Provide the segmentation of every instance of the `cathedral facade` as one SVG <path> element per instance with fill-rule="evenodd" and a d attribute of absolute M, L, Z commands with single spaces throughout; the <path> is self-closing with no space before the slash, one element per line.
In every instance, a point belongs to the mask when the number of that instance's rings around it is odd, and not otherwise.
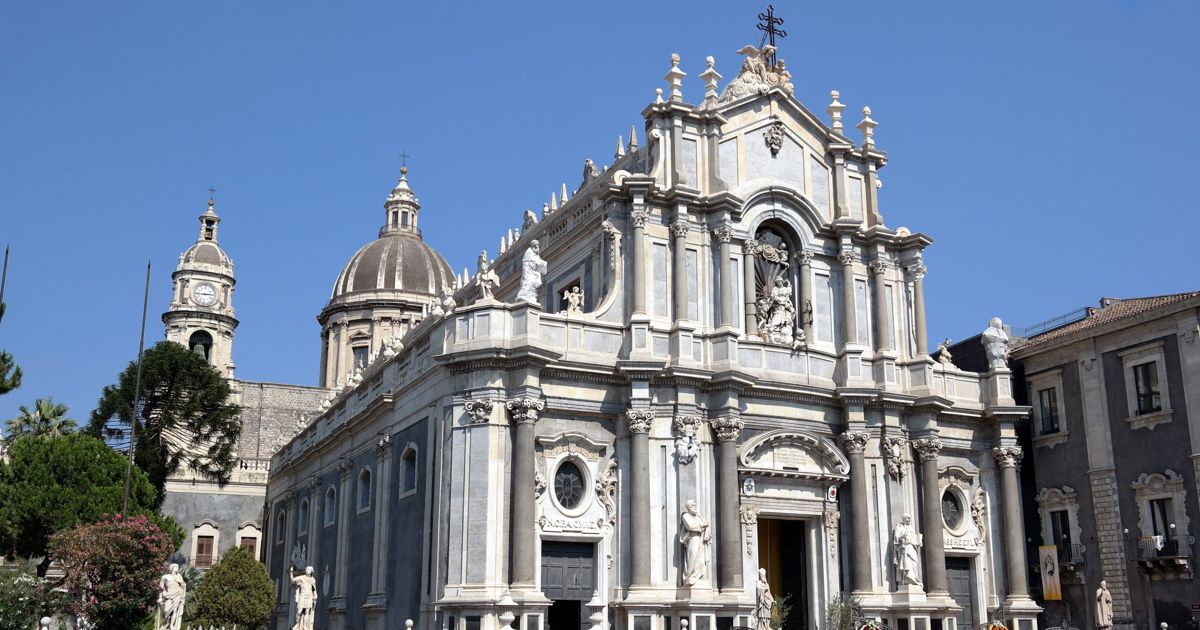
<path fill-rule="evenodd" d="M 317 629 L 398 629 L 409 618 L 421 629 L 458 630 L 687 630 L 769 627 L 768 610 L 788 598 L 788 630 L 823 630 L 828 602 L 842 593 L 857 599 L 866 617 L 897 630 L 962 630 L 997 619 L 1015 630 L 1036 630 L 1037 608 L 1029 598 L 1018 479 L 1017 427 L 1029 410 L 1016 405 L 1002 356 L 986 373 L 967 372 L 931 358 L 926 329 L 923 254 L 930 237 L 885 223 L 878 174 L 888 158 L 874 143 L 875 122 L 866 108 L 852 133 L 835 91 L 824 119 L 796 100 L 787 67 L 770 50 L 748 46 L 739 72 L 723 89 L 712 57 L 699 77 L 707 89 L 694 105 L 684 99 L 679 58 L 673 55 L 663 88 L 607 168 L 586 160 L 578 190 L 562 193 L 503 238 L 495 260 L 482 252 L 475 277 L 454 277 L 416 232 L 418 206 L 405 174 L 389 198 L 381 242 L 362 249 L 342 273 L 321 321 L 325 337 L 321 383 L 337 388 L 314 419 L 272 457 L 266 499 L 267 568 L 280 586 L 275 628 L 293 624 L 289 574 L 312 565 L 318 586 Z M 384 290 L 434 294 L 405 303 L 409 317 L 374 306 L 369 296 Z"/>

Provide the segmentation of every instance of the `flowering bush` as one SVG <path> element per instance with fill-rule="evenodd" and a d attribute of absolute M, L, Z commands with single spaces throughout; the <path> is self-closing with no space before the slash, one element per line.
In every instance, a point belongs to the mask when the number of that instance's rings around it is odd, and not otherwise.
<path fill-rule="evenodd" d="M 0 569 L 0 630 L 28 630 L 36 626 L 37 621 L 41 616 L 57 612 L 56 604 L 62 597 L 56 597 L 49 584 L 28 571 L 4 570 Z"/>
<path fill-rule="evenodd" d="M 144 516 L 125 518 L 118 514 L 112 516 L 104 515 L 98 523 L 80 525 L 55 534 L 50 543 L 51 551 L 61 564 L 65 574 L 62 586 L 68 591 L 68 610 L 88 619 L 97 630 L 127 630 L 134 627 L 153 611 L 157 597 L 157 583 L 167 557 L 174 549 L 171 538 Z"/>

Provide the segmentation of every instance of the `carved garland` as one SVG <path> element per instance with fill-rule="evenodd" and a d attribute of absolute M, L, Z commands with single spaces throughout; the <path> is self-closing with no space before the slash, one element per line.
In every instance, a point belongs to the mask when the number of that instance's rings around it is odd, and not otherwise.
<path fill-rule="evenodd" d="M 771 152 L 772 156 L 777 156 L 783 146 L 784 132 L 784 124 L 780 121 L 774 121 L 764 132 L 764 140 Z"/>
<path fill-rule="evenodd" d="M 887 470 L 890 476 L 897 481 L 901 481 L 905 471 L 904 466 L 907 462 L 905 454 L 909 444 L 908 440 L 901 437 L 892 436 L 884 439 L 883 443 L 885 446 L 884 451 L 887 461 Z"/>
<path fill-rule="evenodd" d="M 740 506 L 740 519 L 744 528 L 745 542 L 747 555 L 753 555 L 754 537 L 757 522 L 758 508 L 746 505 Z"/>
<path fill-rule="evenodd" d="M 597 479 L 595 486 L 596 497 L 606 511 L 606 519 L 610 527 L 615 527 L 617 515 L 617 477 L 618 465 L 615 459 L 610 459 L 603 472 Z"/>

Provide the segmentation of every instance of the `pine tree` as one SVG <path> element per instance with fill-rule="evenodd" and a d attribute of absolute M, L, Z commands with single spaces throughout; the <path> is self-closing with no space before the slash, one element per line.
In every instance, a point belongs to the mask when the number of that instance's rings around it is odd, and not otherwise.
<path fill-rule="evenodd" d="M 5 394 L 20 386 L 22 375 L 22 370 L 15 364 L 12 354 L 6 351 L 0 351 L 0 394 Z M 0 301 L 0 321 L 2 321 L 6 308 L 6 304 Z"/>
<path fill-rule="evenodd" d="M 227 551 L 218 563 L 204 576 L 195 592 L 195 618 L 184 619 L 188 625 L 203 626 L 250 628 L 262 628 L 268 623 L 275 604 L 275 586 L 264 565 L 253 558 L 249 551 L 241 547 L 236 547 Z"/>

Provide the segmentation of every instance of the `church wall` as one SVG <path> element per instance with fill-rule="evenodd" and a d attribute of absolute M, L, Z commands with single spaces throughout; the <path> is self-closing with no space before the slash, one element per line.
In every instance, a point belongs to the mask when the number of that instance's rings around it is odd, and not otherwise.
<path fill-rule="evenodd" d="M 421 591 L 428 537 L 426 503 L 426 467 L 424 459 L 432 454 L 426 448 L 431 421 L 424 419 L 393 435 L 392 455 L 390 459 L 392 487 L 388 500 L 392 502 L 387 524 L 389 540 L 385 578 L 387 586 L 389 618 L 395 620 L 390 625 L 394 627 L 399 625 L 396 621 L 408 618 L 417 619 L 420 615 Z M 411 448 L 416 452 L 416 475 L 412 490 L 405 491 L 404 453 Z"/>
<path fill-rule="evenodd" d="M 320 403 L 332 392 L 326 388 L 237 380 L 231 382 L 237 401 L 242 407 L 241 421 L 242 431 L 237 450 L 239 457 L 248 459 L 269 458 L 283 441 L 296 433 L 297 426 L 306 425 L 320 413 Z"/>
<path fill-rule="evenodd" d="M 172 558 L 172 562 L 191 565 L 194 560 L 191 556 L 194 544 L 195 530 L 207 522 L 215 525 L 217 529 L 217 559 L 230 549 L 238 544 L 238 529 L 243 524 L 249 523 L 261 525 L 263 504 L 261 488 L 252 494 L 219 491 L 216 484 L 205 483 L 183 491 L 174 491 L 170 486 L 175 484 L 170 482 L 164 494 L 162 513 L 172 516 L 182 527 L 187 536 Z M 259 540 L 259 552 L 261 558 L 263 541 Z"/>

